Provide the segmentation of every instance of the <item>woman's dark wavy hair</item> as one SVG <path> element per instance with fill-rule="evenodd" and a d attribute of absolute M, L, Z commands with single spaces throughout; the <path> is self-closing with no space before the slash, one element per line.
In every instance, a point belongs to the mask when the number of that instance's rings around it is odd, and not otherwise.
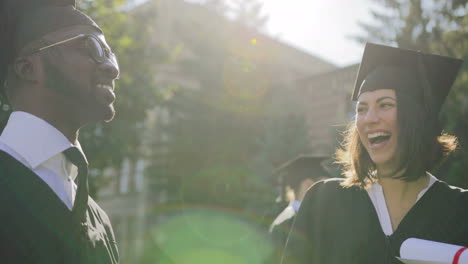
<path fill-rule="evenodd" d="M 430 171 L 434 169 L 451 153 L 457 148 L 458 143 L 456 137 L 442 132 L 438 119 L 438 114 L 433 114 L 425 108 L 422 102 L 404 94 L 400 90 L 395 90 L 397 101 L 397 120 L 399 133 L 398 142 L 398 148 L 400 164 L 394 173 L 403 172 L 398 174 L 397 178 L 408 182 L 416 180 L 424 175 L 426 171 Z M 347 179 L 341 184 L 345 187 L 358 186 L 362 188 L 366 188 L 368 180 L 375 181 L 376 177 L 376 168 L 367 151 L 360 140 L 355 123 L 351 122 L 344 134 L 344 139 L 342 143 L 343 148 L 336 151 L 336 155 L 337 163 L 341 164 L 344 168 L 342 173 Z"/>

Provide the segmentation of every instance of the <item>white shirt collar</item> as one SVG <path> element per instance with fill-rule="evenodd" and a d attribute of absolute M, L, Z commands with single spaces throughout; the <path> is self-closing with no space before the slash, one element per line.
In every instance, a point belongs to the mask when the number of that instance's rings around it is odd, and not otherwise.
<path fill-rule="evenodd" d="M 393 234 L 393 231 L 389 214 L 384 195 L 382 186 L 377 182 L 373 182 L 367 190 L 367 192 L 374 206 L 376 212 L 383 231 L 387 236 Z M 428 172 L 425 173 L 429 176 L 429 182 L 426 188 L 420 191 L 417 197 L 417 202 L 428 190 L 435 182 L 439 181 L 438 179 Z"/>
<path fill-rule="evenodd" d="M 301 201 L 297 200 L 292 200 L 294 201 L 291 201 L 289 205 L 293 207 L 294 211 L 297 213 L 301 204 Z"/>
<path fill-rule="evenodd" d="M 41 164 L 56 155 L 73 146 L 74 146 L 62 133 L 50 124 L 43 120 L 29 113 L 18 111 L 16 111 L 11 114 L 7 124 L 0 137 L 0 141 L 12 149 L 24 159 L 32 169 L 34 169 Z M 81 145 L 77 142 L 77 147 L 81 149 Z"/>
<path fill-rule="evenodd" d="M 417 200 L 419 200 L 426 192 L 435 182 L 439 181 L 435 176 L 428 172 L 425 173 L 429 176 L 429 181 L 427 186 L 419 192 L 418 197 L 417 195 Z M 370 184 L 369 192 L 373 192 L 378 191 L 374 189 L 378 189 L 379 192 L 383 192 L 382 186 L 378 182 L 374 182 Z"/>

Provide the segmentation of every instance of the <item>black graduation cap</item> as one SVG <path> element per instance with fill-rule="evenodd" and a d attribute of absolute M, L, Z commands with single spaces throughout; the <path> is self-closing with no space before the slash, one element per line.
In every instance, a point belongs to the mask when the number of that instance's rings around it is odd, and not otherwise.
<path fill-rule="evenodd" d="M 76 4 L 75 0 L 4 0 L 0 2 L 0 34 L 2 37 L 0 55 L 0 71 L 4 70 L 5 64 L 9 64 L 14 59 L 18 42 L 16 43 L 19 38 L 25 41 L 32 40 L 42 33 L 43 34 L 55 28 L 50 28 L 50 24 L 60 24 L 56 21 L 71 19 L 64 14 L 60 17 L 55 14 L 43 12 L 40 14 L 45 16 L 39 18 L 34 16 L 36 10 L 44 10 L 48 7 L 70 7 L 75 8 Z M 30 32 L 25 32 L 24 28 L 31 28 Z M 0 78 L 2 77 L 4 73 L 0 72 Z"/>
<path fill-rule="evenodd" d="M 11 109 L 7 102 L 4 92 L 4 87 L 7 75 L 8 67 L 16 57 L 21 49 L 31 42 L 39 39 L 46 34 L 65 28 L 76 25 L 90 25 L 100 30 L 94 21 L 86 15 L 75 9 L 76 4 L 75 0 L 2 0 L 0 3 L 0 34 L 2 41 L 0 41 L 0 132 Z"/>
<path fill-rule="evenodd" d="M 416 100 L 421 101 L 426 108 L 437 114 L 446 97 L 447 96 L 461 66 L 463 61 L 459 59 L 411 50 L 392 47 L 370 43 L 366 43 L 364 52 L 358 73 L 352 98 L 355 102 L 362 92 L 375 90 L 384 88 L 397 90 L 403 94 L 411 96 Z"/>
<path fill-rule="evenodd" d="M 331 177 L 325 168 L 324 163 L 329 157 L 321 155 L 306 155 L 302 154 L 286 162 L 273 171 L 273 174 L 279 176 L 283 191 L 285 186 L 289 185 L 294 188 L 298 187 L 303 180 L 309 178 L 315 181 L 322 178 L 326 178 Z"/>

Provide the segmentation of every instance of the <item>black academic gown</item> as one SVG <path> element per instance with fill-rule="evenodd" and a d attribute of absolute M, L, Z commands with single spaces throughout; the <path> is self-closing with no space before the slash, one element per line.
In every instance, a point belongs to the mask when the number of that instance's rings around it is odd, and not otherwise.
<path fill-rule="evenodd" d="M 5 264 L 15 263 L 42 264 L 68 263 L 93 264 L 113 264 L 118 263 L 118 252 L 111 224 L 105 212 L 89 197 L 87 213 L 87 229 L 80 229 L 72 224 L 71 212 L 54 192 L 50 189 L 48 185 L 44 182 L 28 168 L 4 152 L 0 151 L 0 210 L 1 214 L 0 227 L 0 263 Z"/>
<path fill-rule="evenodd" d="M 307 193 L 301 206 L 289 236 L 282 264 L 363 264 L 367 263 L 371 264 L 402 263 L 394 257 L 399 256 L 400 245 L 408 238 L 417 238 L 459 245 L 468 246 L 468 191 L 450 186 L 440 180 L 434 183 L 406 215 L 392 235 L 386 236 L 382 229 L 375 209 L 366 191 L 356 187 L 344 188 L 340 186 L 341 179 L 333 179 L 316 183 Z"/>
<path fill-rule="evenodd" d="M 270 235 L 270 240 L 273 247 L 272 253 L 270 254 L 264 262 L 264 264 L 279 264 L 283 250 L 287 240 L 290 229 L 294 221 L 295 215 L 291 215 L 290 218 L 284 219 L 281 223 L 275 224 L 271 226 Z M 279 215 L 280 215 L 289 208 L 285 208 Z M 295 210 L 292 207 L 291 210 Z"/>
<path fill-rule="evenodd" d="M 273 227 L 273 228 L 270 234 L 271 238 L 272 241 L 275 246 L 275 248 L 279 249 L 283 249 L 286 243 L 289 232 L 294 221 L 295 216 L 292 217 Z"/>

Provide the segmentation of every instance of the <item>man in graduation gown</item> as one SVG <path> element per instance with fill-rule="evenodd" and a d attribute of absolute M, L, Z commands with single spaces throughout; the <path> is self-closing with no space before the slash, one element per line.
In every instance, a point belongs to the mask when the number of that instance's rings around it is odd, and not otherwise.
<path fill-rule="evenodd" d="M 379 177 L 372 156 L 363 145 L 357 152 L 357 145 L 362 144 L 362 137 L 354 130 L 350 130 L 342 157 L 339 161 L 344 162 L 346 179 L 331 179 L 320 182 L 311 187 L 304 198 L 290 234 L 282 260 L 282 264 L 326 264 L 401 263 L 398 259 L 402 243 L 409 238 L 416 238 L 468 247 L 468 191 L 451 186 L 435 177 L 430 173 L 436 163 L 441 160 L 443 152 L 439 153 L 435 151 L 440 145 L 441 128 L 436 125 L 438 113 L 461 65 L 461 60 L 440 56 L 368 43 L 365 49 L 358 75 L 353 99 L 357 100 L 361 94 L 374 95 L 395 92 L 396 100 L 392 97 L 375 97 L 377 102 L 367 100 L 362 108 L 373 114 L 366 122 L 372 123 L 374 129 L 389 127 L 388 123 L 382 124 L 392 108 L 397 105 L 399 112 L 397 122 L 413 120 L 407 123 L 397 123 L 400 127 L 398 140 L 406 140 L 406 144 L 397 143 L 398 163 L 392 163 L 399 176 L 404 178 L 394 178 L 395 174 Z M 398 210 L 407 210 L 399 222 L 394 223 L 394 212 L 388 208 L 396 203 Z M 392 204 L 388 202 L 392 195 L 411 192 L 411 197 Z M 379 140 L 385 144 L 395 144 L 388 141 L 392 134 L 387 132 L 381 132 Z M 409 127 L 413 127 L 415 133 L 403 134 Z M 407 173 L 410 168 L 417 168 L 418 173 Z M 423 126 L 415 127 L 423 122 Z M 448 140 L 444 146 L 449 146 Z"/>
<path fill-rule="evenodd" d="M 73 1 L 45 0 L 9 0 L 1 3 L 2 41 L 0 73 L 1 92 L 8 100 L 13 110 L 0 137 L 0 204 L 2 215 L 0 230 L 0 263 L 81 263 L 116 264 L 119 259 L 116 242 L 108 216 L 88 194 L 88 163 L 78 141 L 78 130 L 88 124 L 103 121 L 110 121 L 114 115 L 114 81 L 120 73 L 115 56 L 110 49 L 99 26 L 90 18 L 76 9 Z"/>

